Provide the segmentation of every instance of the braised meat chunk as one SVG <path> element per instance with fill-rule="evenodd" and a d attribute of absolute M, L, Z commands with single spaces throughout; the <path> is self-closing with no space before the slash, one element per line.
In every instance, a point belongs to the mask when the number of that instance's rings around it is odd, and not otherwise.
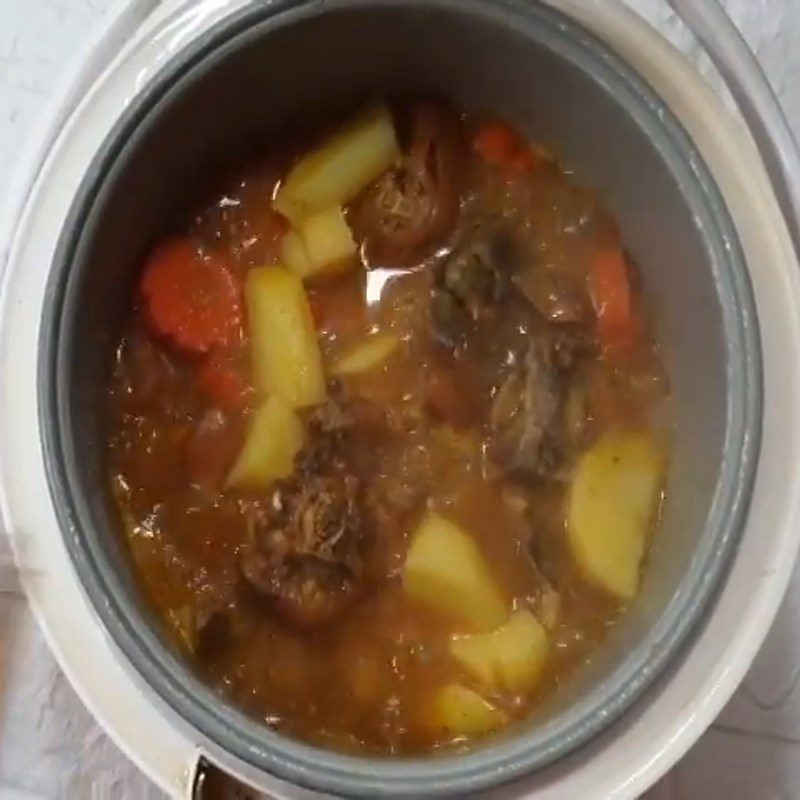
<path fill-rule="evenodd" d="M 513 240 L 507 231 L 488 225 L 476 225 L 468 231 L 440 267 L 436 288 L 432 294 L 431 309 L 431 324 L 434 337 L 447 348 L 454 349 L 463 344 L 474 323 L 496 313 L 509 291 L 515 257 Z"/>
<path fill-rule="evenodd" d="M 295 474 L 275 485 L 268 502 L 259 508 L 253 519 L 253 538 L 243 549 L 240 559 L 241 571 L 249 585 L 268 601 L 275 612 L 287 621 L 302 628 L 316 627 L 332 620 L 356 598 L 363 586 L 364 564 L 370 533 L 363 502 L 363 483 L 354 470 L 352 453 L 357 447 L 352 440 L 357 435 L 352 411 L 339 399 L 334 396 L 312 413 L 309 422 L 309 441 L 295 459 Z"/>
<path fill-rule="evenodd" d="M 475 234 L 465 241 L 446 261 L 443 272 L 443 288 L 451 293 L 469 312 L 471 317 L 476 318 L 501 302 L 507 292 L 513 259 L 513 243 L 507 233 L 490 230 L 478 229 Z"/>
<path fill-rule="evenodd" d="M 257 521 L 254 542 L 245 547 L 241 556 L 241 572 L 252 587 L 270 601 L 276 612 L 288 621 L 302 627 L 313 627 L 330 621 L 352 601 L 360 587 L 363 570 L 362 522 L 359 504 L 360 482 L 351 476 L 340 478 L 315 476 L 303 487 L 292 481 L 276 488 L 272 494 L 273 513 L 267 513 Z"/>
<path fill-rule="evenodd" d="M 359 239 L 363 242 L 365 256 L 370 266 L 408 266 L 427 256 L 450 237 L 458 216 L 463 175 L 463 129 L 457 114 L 445 104 L 424 100 L 414 105 L 409 114 L 407 140 L 403 153 L 397 163 L 380 178 L 365 194 L 354 210 L 354 225 Z"/>
<path fill-rule="evenodd" d="M 552 361 L 552 353 L 545 340 L 534 340 L 523 357 L 501 385 L 493 401 L 490 418 L 492 454 L 496 461 L 513 473 L 535 477 L 541 475 L 553 466 L 552 451 L 547 448 L 547 438 L 554 426 L 559 410 L 562 395 Z"/>

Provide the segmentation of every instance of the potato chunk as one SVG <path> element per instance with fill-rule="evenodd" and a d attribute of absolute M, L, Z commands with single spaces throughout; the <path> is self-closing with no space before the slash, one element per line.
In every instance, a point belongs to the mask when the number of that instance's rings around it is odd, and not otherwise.
<path fill-rule="evenodd" d="M 335 271 L 342 268 L 357 251 L 357 247 L 347 223 L 341 206 L 334 206 L 306 218 L 302 226 L 302 232 L 310 262 L 317 267 L 319 271 Z M 350 264 L 356 263 L 350 260 Z"/>
<path fill-rule="evenodd" d="M 296 225 L 312 214 L 337 205 L 343 206 L 352 200 L 383 173 L 400 154 L 391 114 L 385 105 L 379 105 L 368 109 L 333 134 L 317 148 L 306 155 L 294 166 L 276 195 L 274 207 Z"/>
<path fill-rule="evenodd" d="M 323 274 L 333 274 L 347 270 L 357 265 L 357 260 L 353 257 L 358 249 L 346 221 L 341 206 L 335 206 L 329 209 L 316 213 L 304 220 L 298 228 L 288 231 L 281 243 L 282 256 L 286 265 L 302 278 L 306 279 Z"/>
<path fill-rule="evenodd" d="M 350 351 L 337 361 L 332 370 L 334 375 L 354 375 L 370 371 L 382 365 L 396 349 L 399 344 L 398 338 L 392 334 L 384 333 L 378 333 L 370 337 Z"/>
<path fill-rule="evenodd" d="M 300 230 L 292 228 L 286 232 L 281 240 L 280 247 L 280 257 L 283 263 L 293 272 L 302 278 L 312 275 L 314 271 Z"/>
<path fill-rule="evenodd" d="M 638 591 L 641 565 L 649 528 L 656 515 L 663 480 L 664 460 L 662 451 L 648 434 L 641 432 L 617 432 L 604 435 L 580 460 L 571 485 L 568 507 L 568 537 L 573 555 L 588 579 L 614 595 L 626 600 L 632 599 Z"/>
<path fill-rule="evenodd" d="M 489 691 L 504 691 L 520 694 L 531 691 L 539 680 L 549 655 L 550 647 L 547 631 L 529 610 L 520 610 L 513 613 L 507 623 L 493 632 L 453 638 L 450 645 L 450 651 L 454 658 Z"/>
<path fill-rule="evenodd" d="M 438 514 L 430 514 L 425 517 L 414 535 L 406 559 L 403 581 L 406 594 L 415 601 L 457 619 L 475 629 L 490 630 L 500 625 L 507 618 L 507 607 L 490 573 L 487 565 L 475 541 L 456 525 Z"/>
<path fill-rule="evenodd" d="M 473 736 L 488 733 L 501 727 L 509 721 L 507 714 L 470 689 L 454 682 L 444 687 L 435 695 L 432 707 L 431 722 L 434 727 L 444 729 L 454 735 Z"/>
<path fill-rule="evenodd" d="M 296 413 L 279 397 L 273 395 L 254 411 L 249 421 L 249 428 L 242 448 L 228 478 L 229 485 L 254 489 L 265 489 L 275 480 L 288 477 L 293 471 L 295 457 L 304 444 L 304 427 Z"/>
<path fill-rule="evenodd" d="M 262 394 L 278 396 L 293 408 L 303 408 L 321 403 L 325 397 L 326 389 L 320 349 L 306 294 L 299 276 L 282 266 L 253 269 L 248 273 L 245 290 L 250 332 L 253 376 L 256 387 Z"/>

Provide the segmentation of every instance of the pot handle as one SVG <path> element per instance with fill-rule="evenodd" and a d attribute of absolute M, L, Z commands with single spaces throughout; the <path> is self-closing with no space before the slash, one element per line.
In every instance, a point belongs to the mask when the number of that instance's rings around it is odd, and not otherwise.
<path fill-rule="evenodd" d="M 189 778 L 185 800 L 274 800 L 271 796 L 240 781 L 228 773 L 218 768 L 202 754 L 198 754 L 193 763 Z"/>
<path fill-rule="evenodd" d="M 749 129 L 772 183 L 796 251 L 800 255 L 800 152 L 794 135 L 778 99 L 762 68 L 739 30 L 718 0 L 668 0 L 669 4 L 702 45 L 727 85 Z"/>

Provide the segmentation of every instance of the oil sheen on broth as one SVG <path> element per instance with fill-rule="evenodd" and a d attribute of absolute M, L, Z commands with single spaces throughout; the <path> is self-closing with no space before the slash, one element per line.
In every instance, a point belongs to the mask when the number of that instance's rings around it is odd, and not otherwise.
<path fill-rule="evenodd" d="M 219 182 L 213 197 L 198 199 L 195 217 L 155 244 L 141 275 L 110 380 L 109 477 L 142 589 L 167 633 L 207 682 L 271 727 L 333 749 L 390 754 L 464 746 L 532 715 L 556 697 L 559 684 L 588 660 L 637 592 L 650 537 L 657 524 L 665 463 L 667 386 L 634 269 L 614 221 L 594 194 L 576 185 L 548 151 L 497 119 L 465 116 L 440 101 L 420 100 L 368 107 L 346 120 L 288 140 Z"/>

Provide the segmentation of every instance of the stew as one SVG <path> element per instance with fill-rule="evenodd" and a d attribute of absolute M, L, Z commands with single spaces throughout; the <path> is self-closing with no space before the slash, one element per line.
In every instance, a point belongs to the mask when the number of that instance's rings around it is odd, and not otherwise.
<path fill-rule="evenodd" d="M 633 265 L 614 220 L 593 193 L 576 185 L 546 148 L 530 142 L 504 121 L 462 115 L 443 102 L 424 100 L 369 107 L 344 124 L 281 147 L 240 171 L 190 223 L 157 243 L 145 261 L 109 383 L 108 473 L 138 577 L 167 633 L 209 684 L 271 727 L 333 749 L 390 754 L 462 747 L 529 716 L 557 695 L 559 685 L 593 654 L 638 591 L 649 541 L 658 521 L 667 448 L 667 384 Z"/>

